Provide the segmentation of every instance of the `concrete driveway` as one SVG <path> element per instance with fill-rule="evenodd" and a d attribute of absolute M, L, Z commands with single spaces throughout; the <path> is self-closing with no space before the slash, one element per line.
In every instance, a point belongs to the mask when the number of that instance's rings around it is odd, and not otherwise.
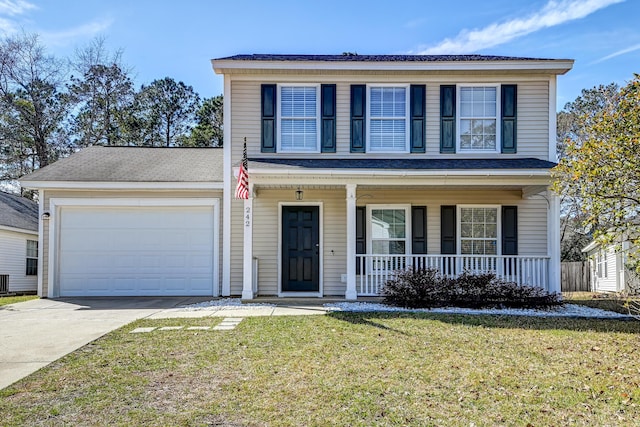
<path fill-rule="evenodd" d="M 39 299 L 0 307 L 0 390 L 82 346 L 114 330 L 135 320 L 151 316 L 161 311 L 185 304 L 190 304 L 211 299 L 211 297 L 194 298 L 186 297 L 136 297 L 132 298 L 87 298 Z"/>

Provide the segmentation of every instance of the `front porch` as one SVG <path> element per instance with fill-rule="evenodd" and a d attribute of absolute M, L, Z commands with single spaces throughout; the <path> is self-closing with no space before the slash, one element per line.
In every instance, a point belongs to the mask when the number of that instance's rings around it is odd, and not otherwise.
<path fill-rule="evenodd" d="M 249 166 L 251 179 L 248 200 L 232 202 L 230 252 L 240 255 L 232 265 L 241 267 L 241 276 L 228 273 L 230 289 L 222 288 L 222 295 L 241 295 L 244 300 L 259 297 L 341 297 L 351 300 L 379 295 L 385 283 L 399 271 L 408 268 L 433 268 L 450 277 L 469 271 L 479 273 L 493 273 L 502 279 L 522 285 L 538 286 L 550 292 L 560 292 L 559 258 L 559 217 L 557 197 L 547 190 L 548 172 L 537 174 L 531 170 L 526 177 L 519 171 L 461 173 L 433 176 L 409 176 L 407 171 L 395 171 L 390 177 L 367 172 L 364 176 L 348 171 L 311 171 L 324 176 L 306 175 L 307 170 L 259 169 L 255 163 Z"/>
<path fill-rule="evenodd" d="M 358 255 L 356 259 L 357 271 L 362 273 L 356 275 L 356 288 L 358 297 L 369 296 L 379 296 L 385 283 L 394 278 L 397 272 L 408 268 L 419 269 L 434 269 L 444 276 L 453 278 L 466 271 L 478 274 L 487 273 L 492 273 L 502 280 L 515 282 L 519 285 L 536 286 L 545 289 L 549 289 L 549 256 L 500 256 L 478 255 Z"/>

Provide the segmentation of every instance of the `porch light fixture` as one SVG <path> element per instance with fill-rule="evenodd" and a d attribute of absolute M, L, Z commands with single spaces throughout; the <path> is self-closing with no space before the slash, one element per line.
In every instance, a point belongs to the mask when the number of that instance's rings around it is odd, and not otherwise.
<path fill-rule="evenodd" d="M 303 191 L 299 186 L 298 188 L 295 192 L 295 197 L 297 201 L 299 201 L 303 200 Z"/>
<path fill-rule="evenodd" d="M 48 212 L 44 212 L 41 217 L 43 221 L 44 220 L 49 220 L 50 218 L 50 213 Z"/>

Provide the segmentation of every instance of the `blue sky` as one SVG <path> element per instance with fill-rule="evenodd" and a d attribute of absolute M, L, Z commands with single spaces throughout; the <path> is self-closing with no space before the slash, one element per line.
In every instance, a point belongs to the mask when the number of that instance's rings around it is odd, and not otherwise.
<path fill-rule="evenodd" d="M 202 97 L 209 97 L 222 93 L 222 77 L 213 74 L 209 59 L 242 53 L 281 53 L 338 54 L 347 51 L 363 54 L 464 54 L 475 53 L 482 54 L 575 59 L 574 69 L 558 80 L 558 108 L 579 96 L 582 89 L 612 82 L 623 84 L 640 71 L 640 0 L 468 0 L 368 1 L 330 0 L 317 1 L 291 0 L 168 1 L 162 0 L 0 0 L 0 34 L 4 35 L 23 30 L 38 33 L 50 52 L 60 56 L 71 56 L 76 48 L 85 45 L 96 36 L 104 36 L 110 49 L 124 49 L 123 61 L 134 69 L 137 85 L 168 76 L 193 86 Z"/>

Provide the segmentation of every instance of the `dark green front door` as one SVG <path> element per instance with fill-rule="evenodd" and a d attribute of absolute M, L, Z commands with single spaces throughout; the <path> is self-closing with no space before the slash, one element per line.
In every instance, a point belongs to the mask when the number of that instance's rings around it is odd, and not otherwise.
<path fill-rule="evenodd" d="M 319 206 L 284 206 L 282 213 L 282 292 L 319 292 Z"/>

